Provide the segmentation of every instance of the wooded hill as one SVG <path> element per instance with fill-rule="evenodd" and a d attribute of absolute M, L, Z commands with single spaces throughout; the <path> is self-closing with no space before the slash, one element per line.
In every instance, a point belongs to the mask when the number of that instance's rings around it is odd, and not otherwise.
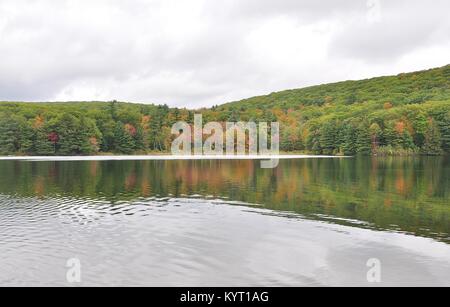
<path fill-rule="evenodd" d="M 126 154 L 169 151 L 171 142 L 175 136 L 171 134 L 171 126 L 178 121 L 193 122 L 194 113 L 203 113 L 204 122 L 213 121 L 225 122 L 230 121 L 280 122 L 281 132 L 281 150 L 288 152 L 307 152 L 317 154 L 347 154 L 406 155 L 415 154 L 438 155 L 450 152 L 450 65 L 429 70 L 358 81 L 348 81 L 279 92 L 200 110 L 179 109 L 166 106 L 115 102 L 26 103 L 22 102 L 0 102 L 0 155 L 83 155 L 109 152 Z"/>

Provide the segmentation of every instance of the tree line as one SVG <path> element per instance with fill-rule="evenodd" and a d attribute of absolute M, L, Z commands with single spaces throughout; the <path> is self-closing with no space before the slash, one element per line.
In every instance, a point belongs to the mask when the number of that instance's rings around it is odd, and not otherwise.
<path fill-rule="evenodd" d="M 158 152 L 169 152 L 173 140 L 176 136 L 171 134 L 171 127 L 175 122 L 184 121 L 193 124 L 194 114 L 202 113 L 204 122 L 216 121 L 221 123 L 243 121 L 266 122 L 278 121 L 280 125 L 280 150 L 287 152 L 304 152 L 317 154 L 354 155 L 410 155 L 414 154 L 437 155 L 450 153 L 450 65 L 437 69 L 394 76 L 324 85 L 304 89 L 281 92 L 214 107 L 195 110 L 170 108 L 166 105 L 131 104 L 114 101 L 108 102 L 38 103 L 0 102 L 0 155 L 87 155 L 101 153 L 113 153 L 128 154 Z"/>

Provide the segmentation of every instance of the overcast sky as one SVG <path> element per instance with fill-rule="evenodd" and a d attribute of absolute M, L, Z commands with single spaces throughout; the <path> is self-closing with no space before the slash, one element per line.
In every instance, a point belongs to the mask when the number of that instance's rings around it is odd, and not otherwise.
<path fill-rule="evenodd" d="M 0 0 L 0 100 L 53 101 L 96 100 L 116 100 L 151 103 L 166 103 L 172 106 L 192 107 L 209 106 L 274 91 L 349 79 L 357 79 L 436 67 L 450 63 L 450 0 L 186 0 Z"/>

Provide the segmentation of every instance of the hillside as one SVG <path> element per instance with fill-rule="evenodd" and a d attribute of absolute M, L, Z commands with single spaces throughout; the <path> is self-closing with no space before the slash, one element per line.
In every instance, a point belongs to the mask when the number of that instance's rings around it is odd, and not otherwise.
<path fill-rule="evenodd" d="M 162 106 L 113 102 L 43 103 L 0 102 L 0 154 L 65 155 L 94 154 L 100 152 L 109 152 L 129 154 L 153 151 L 168 151 L 173 137 L 170 132 L 171 125 L 180 120 L 192 122 L 194 112 L 202 112 L 205 121 L 279 121 L 281 125 L 281 150 L 286 151 L 301 151 L 319 154 L 357 154 L 400 155 L 420 154 L 437 155 L 450 152 L 450 65 L 429 70 L 358 81 L 348 81 L 280 92 L 229 103 L 209 109 L 191 110 Z"/>
<path fill-rule="evenodd" d="M 329 103 L 346 105 L 370 101 L 382 103 L 388 101 L 393 102 L 397 105 L 412 104 L 421 103 L 432 100 L 437 101 L 450 99 L 450 64 L 441 68 L 437 68 L 428 70 L 409 73 L 403 73 L 396 76 L 379 77 L 357 81 L 347 81 L 336 83 L 314 86 L 300 89 L 296 89 L 273 93 L 269 95 L 251 98 L 236 102 L 226 104 L 222 107 L 228 107 L 237 105 L 247 107 L 255 106 L 268 108 L 275 107 L 288 108 L 299 105 L 310 106 L 318 105 L 319 106 Z"/>

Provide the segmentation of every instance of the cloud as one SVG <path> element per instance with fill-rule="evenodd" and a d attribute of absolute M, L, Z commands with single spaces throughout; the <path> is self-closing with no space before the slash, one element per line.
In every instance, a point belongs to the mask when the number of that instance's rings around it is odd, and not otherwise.
<path fill-rule="evenodd" d="M 201 0 L 128 0 L 59 0 L 1 0 L 0 8 L 0 100 L 117 100 L 159 103 L 191 107 L 208 106 L 273 91 L 347 79 L 356 79 L 448 64 L 450 23 L 446 15 L 450 7 L 446 0 L 427 1 L 421 0 L 380 1 L 315 0 L 225 0 L 220 2 Z"/>
<path fill-rule="evenodd" d="M 366 22 L 366 18 L 371 16 L 357 15 L 351 16 L 343 23 L 343 27 L 334 37 L 329 47 L 330 53 L 340 56 L 372 62 L 380 61 L 385 62 L 392 62 L 404 55 L 415 51 L 421 48 L 433 47 L 450 42 L 450 20 L 448 16 L 449 2 L 444 0 L 434 1 L 432 5 L 425 1 L 414 1 L 399 0 L 381 2 L 373 8 L 378 11 L 378 20 Z"/>

